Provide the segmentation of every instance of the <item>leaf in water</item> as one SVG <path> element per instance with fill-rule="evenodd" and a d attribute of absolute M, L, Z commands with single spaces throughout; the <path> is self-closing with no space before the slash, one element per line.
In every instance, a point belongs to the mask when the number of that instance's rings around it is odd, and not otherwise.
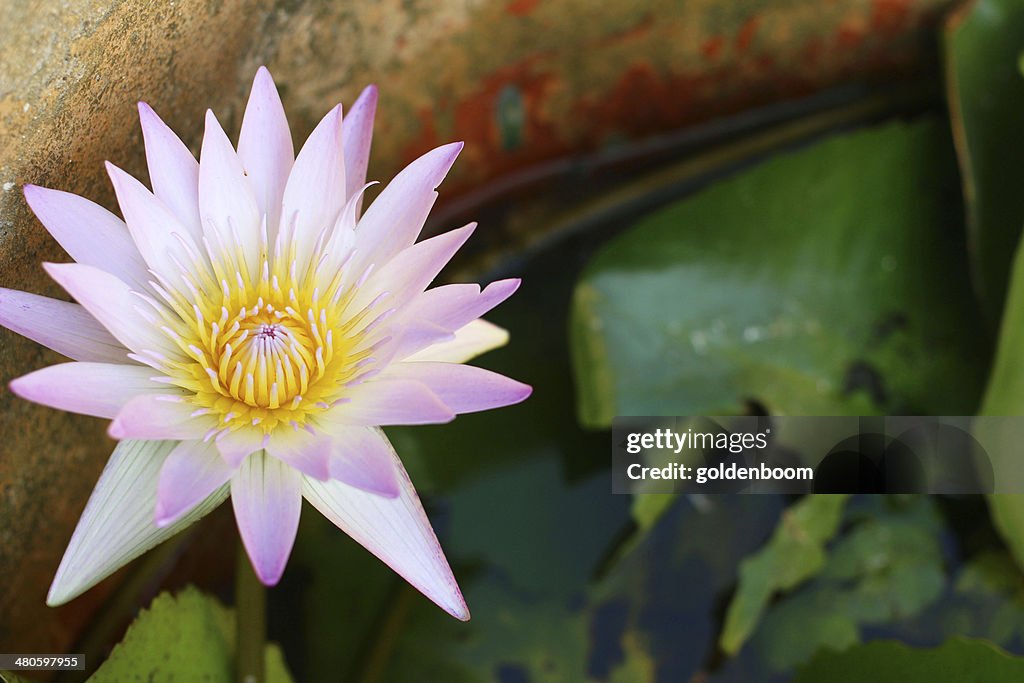
<path fill-rule="evenodd" d="M 969 414 L 975 407 L 986 362 L 985 335 L 979 333 L 980 318 L 970 292 L 959 212 L 957 174 L 946 130 L 930 119 L 913 125 L 895 124 L 830 139 L 797 153 L 779 156 L 640 221 L 635 228 L 607 245 L 592 261 L 575 291 L 571 336 L 580 421 L 589 426 L 607 426 L 614 415 L 712 415 L 742 412 L 745 400 L 759 399 L 770 412 L 796 414 Z"/>
<path fill-rule="evenodd" d="M 604 553 L 628 520 L 628 496 L 609 496 L 610 482 L 605 474 L 574 483 L 563 482 L 557 451 L 547 451 L 485 473 L 453 491 L 445 523 L 444 545 L 449 558 L 461 566 L 476 565 L 476 575 L 461 583 L 474 617 L 468 624 L 457 623 L 422 601 L 408 607 L 412 619 L 401 636 L 398 655 L 375 658 L 388 670 L 364 672 L 364 677 L 379 680 L 499 681 L 578 680 L 586 666 L 590 636 L 589 609 L 585 600 L 586 585 Z M 639 649 L 609 668 L 608 674 L 623 666 L 634 672 L 645 669 Z"/>
<path fill-rule="evenodd" d="M 752 649 L 756 651 L 762 662 L 762 669 L 766 671 L 785 672 L 808 660 L 822 648 L 841 650 L 861 642 L 859 625 L 843 608 L 846 598 L 831 586 L 817 586 L 809 590 L 799 592 L 782 601 L 768 612 L 752 641 Z"/>
<path fill-rule="evenodd" d="M 990 321 L 997 322 L 1002 310 L 1012 257 L 1024 225 L 1024 194 L 1020 191 L 1024 178 L 1019 161 L 1024 159 L 1024 137 L 1020 133 L 1021 120 L 1024 115 L 1024 81 L 1018 69 L 1018 61 L 1024 46 L 1024 6 L 1017 0 L 979 0 L 965 5 L 950 18 L 945 33 L 945 64 L 951 121 L 961 165 L 968 221 L 970 253 L 976 281 Z"/>
<path fill-rule="evenodd" d="M 109 657 L 89 680 L 93 683 L 135 680 L 164 681 L 203 681 L 232 683 L 234 679 L 234 655 L 235 625 L 233 611 L 224 607 L 214 599 L 204 595 L 190 586 L 176 595 L 163 593 L 156 597 L 148 609 L 142 611 L 129 628 L 123 640 L 114 648 Z M 266 651 L 266 665 L 267 683 L 288 683 L 292 681 L 278 646 L 268 645 Z"/>
<path fill-rule="evenodd" d="M 956 581 L 955 590 L 957 597 L 961 599 L 952 609 L 953 615 L 945 620 L 951 623 L 951 633 L 982 637 L 1002 646 L 1014 645 L 1024 639 L 1024 578 L 1010 556 L 1004 553 L 988 552 L 975 557 L 963 568 Z"/>
<path fill-rule="evenodd" d="M 927 681 L 931 683 L 1015 683 L 1024 679 L 1024 658 L 1011 656 L 990 643 L 955 637 L 936 649 L 915 649 L 898 642 L 874 642 L 854 647 L 840 653 L 824 652 L 818 655 L 798 673 L 793 683 L 818 683 L 822 681 L 833 683 L 861 683 L 866 680 L 875 683 L 904 683 L 908 681 Z"/>
<path fill-rule="evenodd" d="M 733 581 L 736 564 L 768 534 L 781 504 L 772 496 L 744 496 L 721 503 L 715 499 L 700 512 L 684 497 L 677 497 L 632 550 L 600 575 L 595 572 L 597 542 L 589 539 L 582 544 L 583 552 L 571 553 L 573 531 L 593 534 L 580 519 L 587 518 L 611 541 L 626 518 L 628 497 L 599 495 L 592 487 L 609 485 L 604 476 L 568 485 L 552 485 L 559 473 L 545 463 L 524 463 L 520 474 L 502 477 L 461 499 L 462 508 L 477 500 L 462 521 L 454 519 L 446 547 L 451 558 L 474 557 L 477 572 L 462 585 L 475 616 L 468 624 L 458 624 L 427 604 L 408 605 L 408 619 L 396 644 L 374 660 L 383 664 L 358 680 L 441 680 L 456 683 L 499 681 L 563 681 L 633 683 L 688 679 L 704 665 L 714 645 L 713 620 L 718 607 L 717 595 Z M 458 530 L 475 516 L 482 530 L 487 521 L 479 506 L 494 508 L 500 482 L 536 493 L 536 497 L 524 496 L 539 508 L 522 519 L 522 524 L 487 535 Z M 517 547 L 541 533 L 567 544 L 568 553 L 535 552 L 536 557 L 509 561 L 507 546 Z M 553 555 L 552 580 L 545 586 L 534 581 L 535 571 L 525 563 L 544 564 L 547 555 Z M 602 509 L 621 497 L 616 521 Z M 579 508 L 572 515 L 562 516 L 569 507 Z M 573 581 L 559 580 L 558 575 L 576 577 Z"/>
<path fill-rule="evenodd" d="M 735 654 L 754 630 L 766 606 L 774 593 L 791 589 L 813 576 L 823 568 L 826 558 L 824 547 L 838 529 L 847 495 L 809 495 L 785 511 L 775 532 L 764 549 L 741 563 L 738 590 L 729 606 L 720 642 L 722 649 L 729 654 Z"/>
<path fill-rule="evenodd" d="M 597 564 L 627 520 L 629 497 L 610 495 L 610 478 L 603 474 L 572 485 L 564 483 L 559 471 L 557 453 L 550 453 L 544 458 L 524 462 L 489 473 L 452 495 L 448 544 L 463 561 L 486 557 L 518 588 L 537 593 L 564 595 L 579 589 L 593 573 Z"/>
<path fill-rule="evenodd" d="M 847 508 L 844 524 L 852 527 L 836 540 L 819 572 L 799 590 L 767 609 L 761 624 L 751 641 L 751 647 L 758 652 L 767 670 L 783 672 L 805 662 L 820 648 L 841 649 L 860 642 L 862 626 L 878 627 L 898 624 L 921 613 L 939 598 L 947 584 L 939 538 L 943 526 L 934 502 L 927 496 L 900 497 L 871 496 L 855 499 Z"/>

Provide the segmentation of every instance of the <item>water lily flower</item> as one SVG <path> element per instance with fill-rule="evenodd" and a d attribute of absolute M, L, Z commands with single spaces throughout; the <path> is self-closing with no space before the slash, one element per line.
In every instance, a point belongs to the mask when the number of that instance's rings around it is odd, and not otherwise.
<path fill-rule="evenodd" d="M 14 379 L 9 386 L 18 396 L 47 406 L 112 420 L 108 434 L 119 440 L 81 516 L 48 594 L 48 605 L 59 605 L 80 594 L 132 559 L 198 520 L 230 496 L 241 538 L 257 576 L 268 586 L 280 580 L 295 539 L 303 498 L 451 615 L 468 620 L 469 611 L 407 473 L 380 426 L 445 423 L 459 414 L 514 404 L 528 397 L 531 387 L 464 362 L 507 341 L 507 332 L 479 318 L 518 289 L 518 280 L 427 287 L 473 232 L 474 224 L 416 242 L 461 143 L 445 144 L 410 163 L 360 212 L 378 92 L 367 87 L 343 120 L 340 104 L 324 117 L 295 157 L 283 106 L 269 72 L 262 67 L 255 78 L 235 150 L 212 112 L 207 112 L 199 162 L 147 104 L 139 105 L 152 190 L 112 164 L 107 165 L 124 221 L 80 196 L 28 184 L 23 190 L 31 209 L 76 263 L 45 263 L 44 268 L 78 303 L 68 303 L 14 290 L 0 289 L 0 324 L 73 359 Z"/>

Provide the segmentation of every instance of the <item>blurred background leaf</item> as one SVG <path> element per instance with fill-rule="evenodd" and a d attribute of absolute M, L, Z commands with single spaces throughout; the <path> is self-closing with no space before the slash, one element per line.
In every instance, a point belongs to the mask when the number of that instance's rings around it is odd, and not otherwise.
<path fill-rule="evenodd" d="M 1024 679 L 1024 658 L 1011 656 L 989 643 L 956 637 L 938 648 L 918 650 L 897 642 L 876 642 L 858 646 L 842 653 L 822 652 L 796 676 L 793 683 L 819 683 L 824 680 L 833 683 L 860 683 L 868 680 L 878 683 L 903 683 L 907 681 L 928 681 L 932 683 L 1011 683 Z"/>
<path fill-rule="evenodd" d="M 1014 252 L 1013 263 L 995 358 L 983 402 L 979 411 L 981 415 L 1024 415 L 1024 253 L 1018 245 Z M 1020 567 L 1024 568 L 1024 495 L 997 494 L 988 496 L 993 521 Z M 1009 433 L 988 436 L 991 443 L 1002 443 L 1001 447 L 989 449 L 997 456 L 1016 457 L 1020 450 L 1017 436 Z M 988 422 L 983 428 L 991 430 L 1000 428 L 1000 424 Z"/>
<path fill-rule="evenodd" d="M 951 124 L 962 171 L 963 193 L 967 210 L 969 245 L 974 277 L 989 323 L 997 324 L 1002 314 L 1012 258 L 1024 226 L 1024 166 L 1011 160 L 1024 159 L 1024 136 L 1021 131 L 1024 114 L 1024 80 L 1019 70 L 1020 55 L 1024 49 L 1024 5 L 1018 0 L 977 0 L 963 5 L 949 20 L 945 32 L 945 67 Z"/>
<path fill-rule="evenodd" d="M 588 426 L 608 426 L 613 415 L 709 415 L 742 413 L 751 399 L 775 414 L 959 414 L 973 411 L 980 393 L 988 346 L 969 290 L 960 223 L 956 171 L 946 131 L 933 120 L 892 125 L 827 139 L 803 151 L 777 156 L 638 222 L 628 233 L 606 245 L 587 268 L 575 292 L 571 323 L 573 358 L 581 421 Z"/>

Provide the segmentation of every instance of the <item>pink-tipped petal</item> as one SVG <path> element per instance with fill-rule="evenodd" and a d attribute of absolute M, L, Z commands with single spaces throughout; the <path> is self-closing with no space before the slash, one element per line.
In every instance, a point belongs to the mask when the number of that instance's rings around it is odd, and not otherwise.
<path fill-rule="evenodd" d="M 115 418 L 108 429 L 109 435 L 116 439 L 179 440 L 202 439 L 216 424 L 215 419 L 208 415 L 193 417 L 194 406 L 183 401 L 169 400 L 165 395 L 140 395 L 128 401 Z"/>
<path fill-rule="evenodd" d="M 12 392 L 24 399 L 55 408 L 81 414 L 105 418 L 114 418 L 129 401 L 138 395 L 166 393 L 170 390 L 166 385 L 151 381 L 154 371 L 150 368 L 139 365 L 81 362 L 72 362 L 48 366 L 11 381 L 9 385 Z"/>
<path fill-rule="evenodd" d="M 404 362 L 391 365 L 381 377 L 410 380 L 424 384 L 457 414 L 482 411 L 515 404 L 525 400 L 533 392 L 530 386 L 483 368 L 456 363 L 420 362 Z"/>
<path fill-rule="evenodd" d="M 445 423 L 454 419 L 455 413 L 424 385 L 414 381 L 390 379 L 375 379 L 352 388 L 349 393 L 349 401 L 337 406 L 321 416 L 326 424 L 341 426 L 383 426 Z"/>
<path fill-rule="evenodd" d="M 200 441 L 184 441 L 179 443 L 169 455 L 160 470 L 157 491 L 157 500 L 154 517 L 155 524 L 159 527 L 165 527 L 177 521 L 216 492 L 230 480 L 233 470 L 222 458 L 213 444 Z"/>
<path fill-rule="evenodd" d="M 0 325 L 28 338 L 74 360 L 97 362 L 122 363 L 127 361 L 128 350 L 120 343 L 80 305 L 15 290 L 0 288 Z"/>
<path fill-rule="evenodd" d="M 136 557 L 186 528 L 218 506 L 227 497 L 227 486 L 220 488 L 172 524 L 159 529 L 153 521 L 159 473 L 167 457 L 177 444 L 172 441 L 129 441 L 121 441 L 114 450 L 93 491 L 70 540 L 47 596 L 47 604 L 51 606 L 61 605 L 76 597 Z"/>
<path fill-rule="evenodd" d="M 389 301 L 400 305 L 423 292 L 472 234 L 477 226 L 475 222 L 417 243 L 400 252 L 378 270 L 356 294 L 353 305 L 358 310 L 372 302 L 382 292 L 386 293 Z"/>
<path fill-rule="evenodd" d="M 271 243 L 275 237 L 281 214 L 281 207 L 284 190 L 294 159 L 294 151 L 289 127 L 279 94 L 269 71 L 262 65 L 256 74 L 243 119 L 238 146 L 238 156 L 244 167 L 254 192 L 259 213 L 267 215 Z"/>
<path fill-rule="evenodd" d="M 133 293 L 126 284 L 111 274 L 93 267 L 75 263 L 65 264 L 43 263 L 45 271 L 70 294 L 102 325 L 122 344 L 136 353 L 146 350 L 159 351 L 171 357 L 180 357 L 180 353 L 169 339 L 140 313 L 139 308 L 145 304 Z"/>
<path fill-rule="evenodd" d="M 275 458 L 266 456 L 263 452 L 257 452 L 246 459 L 231 480 L 231 497 L 240 534 L 256 574 L 265 585 L 275 585 L 282 575 L 296 537 L 301 508 L 302 474 Z"/>
<path fill-rule="evenodd" d="M 351 198 L 364 186 L 371 147 L 373 127 L 378 97 L 378 91 L 376 85 L 368 85 L 361 93 L 351 108 L 343 124 L 342 136 L 345 168 L 346 198 Z M 362 199 L 360 196 L 356 205 L 356 215 L 360 211 Z"/>
<path fill-rule="evenodd" d="M 396 326 L 391 339 L 378 355 L 395 361 L 403 359 L 420 350 L 430 346 L 455 340 L 455 334 L 449 329 L 425 320 L 413 318 L 406 320 L 402 320 L 400 324 Z"/>
<path fill-rule="evenodd" d="M 132 237 L 143 258 L 150 268 L 177 285 L 181 285 L 181 271 L 185 264 L 190 264 L 192 260 L 185 245 L 195 253 L 199 252 L 189 230 L 138 180 L 107 161 L 107 169 L 113 185 L 117 199 Z"/>
<path fill-rule="evenodd" d="M 346 203 L 345 168 L 342 147 L 342 110 L 339 104 L 325 116 L 310 135 L 297 156 L 286 185 L 283 198 L 281 233 L 290 240 L 300 269 L 304 269 L 308 263 L 314 247 L 322 232 L 332 227 Z"/>
<path fill-rule="evenodd" d="M 143 131 L 148 170 L 153 193 L 170 211 L 196 240 L 201 236 L 198 195 L 199 164 L 188 148 L 146 102 L 139 102 L 138 106 L 141 126 Z"/>
<path fill-rule="evenodd" d="M 400 251 L 412 245 L 418 236 L 437 197 L 436 189 L 444 179 L 462 148 L 464 143 L 457 142 L 445 145 L 428 152 L 408 165 L 389 183 L 366 211 L 360 222 L 357 233 L 359 250 L 363 255 L 364 263 L 384 264 Z"/>
<path fill-rule="evenodd" d="M 464 621 L 471 617 L 456 581 L 409 478 L 397 457 L 392 455 L 394 470 L 398 477 L 399 495 L 393 499 L 364 491 L 337 480 L 321 482 L 306 476 L 303 483 L 303 494 L 310 503 L 325 516 L 449 614 Z"/>
<path fill-rule="evenodd" d="M 394 498 L 400 494 L 399 482 L 394 465 L 397 455 L 383 431 L 374 427 L 335 428 L 330 435 L 331 448 L 330 467 L 330 478 L 339 480 L 351 486 L 389 498 Z"/>
<path fill-rule="evenodd" d="M 224 432 L 216 438 L 216 445 L 223 459 L 233 468 L 238 467 L 247 456 L 263 447 L 264 435 L 261 430 L 254 428 L 240 428 Z"/>
<path fill-rule="evenodd" d="M 418 296 L 404 311 L 402 321 L 402 333 L 395 338 L 391 357 L 395 360 L 401 360 L 430 346 L 455 340 L 454 331 L 461 329 L 511 296 L 519 287 L 520 279 L 510 279 L 492 283 L 482 291 L 476 284 L 460 284 L 446 285 L 427 290 Z"/>
<path fill-rule="evenodd" d="M 212 111 L 208 110 L 200 158 L 198 197 L 204 235 L 214 252 L 234 255 L 239 248 L 244 256 L 248 272 L 255 274 L 259 257 L 261 221 L 252 185 L 247 178 L 242 163 Z"/>
<path fill-rule="evenodd" d="M 76 262 L 101 269 L 138 288 L 144 288 L 150 278 L 147 272 L 146 264 L 127 229 L 124 222 L 101 206 L 74 194 L 27 184 L 24 188 L 25 198 L 30 207 L 49 232 Z"/>
<path fill-rule="evenodd" d="M 454 363 L 463 363 L 491 350 L 501 347 L 508 343 L 509 335 L 506 330 L 485 320 L 478 319 L 457 330 L 454 339 L 427 347 L 404 359 L 408 361 L 434 361 Z"/>
<path fill-rule="evenodd" d="M 331 442 L 326 434 L 320 433 L 313 434 L 303 429 L 291 429 L 283 428 L 274 432 L 267 442 L 266 452 L 290 466 L 314 478 L 325 480 L 330 476 Z"/>
<path fill-rule="evenodd" d="M 485 314 L 506 300 L 516 292 L 521 283 L 521 279 L 507 279 L 494 282 L 482 290 L 476 285 L 455 284 L 436 287 L 420 294 L 410 305 L 410 313 L 418 318 L 431 321 L 439 326 L 454 331 Z"/>

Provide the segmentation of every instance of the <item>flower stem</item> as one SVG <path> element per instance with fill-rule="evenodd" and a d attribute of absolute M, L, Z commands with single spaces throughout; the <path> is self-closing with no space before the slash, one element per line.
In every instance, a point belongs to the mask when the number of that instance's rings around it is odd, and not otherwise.
<path fill-rule="evenodd" d="M 265 683 L 264 646 L 266 622 L 266 589 L 255 574 L 243 545 L 239 542 L 236 570 L 236 648 L 237 674 L 236 679 L 238 683 Z"/>

